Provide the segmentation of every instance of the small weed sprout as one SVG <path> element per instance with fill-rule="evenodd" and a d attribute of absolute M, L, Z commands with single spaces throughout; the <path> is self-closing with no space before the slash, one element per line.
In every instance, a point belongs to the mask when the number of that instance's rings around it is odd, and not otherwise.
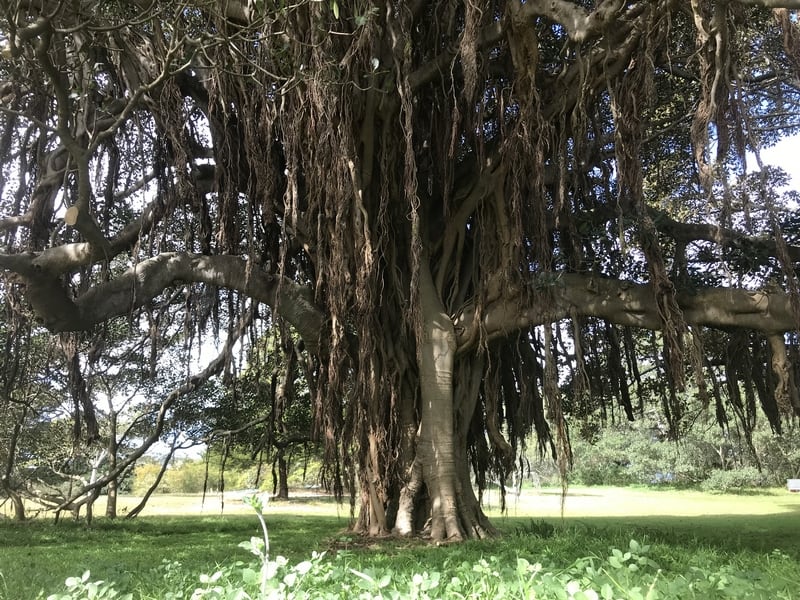
<path fill-rule="evenodd" d="M 75 600 L 79 599 L 96 600 L 132 600 L 133 597 L 131 593 L 127 593 L 123 594 L 116 590 L 113 582 L 97 581 L 90 580 L 90 571 L 86 570 L 80 577 L 70 577 L 65 580 L 66 593 L 62 594 L 52 594 L 47 596 L 47 600 Z"/>
<path fill-rule="evenodd" d="M 268 530 L 263 512 L 268 499 L 266 494 L 261 495 L 245 496 L 242 501 L 254 510 L 261 526 L 262 532 L 262 538 L 255 536 L 251 537 L 249 542 L 243 542 L 238 545 L 248 550 L 261 560 L 261 572 L 260 585 L 261 593 L 264 594 L 267 587 L 267 581 L 277 573 L 278 561 L 269 561 L 269 554 L 270 550 Z"/>
<path fill-rule="evenodd" d="M 268 496 L 265 494 L 261 495 L 246 496 L 242 499 L 243 503 L 251 507 L 254 511 L 260 523 L 262 531 L 262 538 L 252 537 L 250 542 L 243 542 L 239 545 L 249 550 L 263 561 L 269 560 L 269 550 L 270 552 L 268 530 L 263 513 L 268 500 Z"/>

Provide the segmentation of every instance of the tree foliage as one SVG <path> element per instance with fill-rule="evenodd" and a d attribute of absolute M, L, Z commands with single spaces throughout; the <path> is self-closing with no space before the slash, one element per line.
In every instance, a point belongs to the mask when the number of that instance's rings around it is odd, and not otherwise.
<path fill-rule="evenodd" d="M 349 488 L 360 511 L 356 527 L 370 533 L 418 531 L 427 521 L 431 537 L 457 539 L 493 533 L 472 489 L 494 474 L 503 481 L 531 434 L 566 467 L 569 461 L 568 406 L 559 385 L 565 371 L 572 382 L 570 407 L 590 406 L 605 389 L 633 416 L 627 382 L 639 379 L 638 353 L 646 350 L 662 384 L 659 400 L 674 436 L 686 425 L 678 391 L 693 377 L 701 396 L 752 427 L 751 407 L 761 404 L 776 431 L 800 409 L 791 357 L 800 313 L 791 198 L 774 195 L 775 177 L 759 164 L 759 149 L 798 128 L 799 38 L 794 0 L 664 0 L 424 2 L 146 2 L 115 0 L 98 4 L 17 1 L 3 5 L 1 184 L 4 286 L 20 319 L 34 320 L 80 349 L 113 320 L 123 320 L 157 349 L 178 322 L 187 348 L 207 325 L 230 334 L 225 350 L 254 323 L 286 320 L 300 335 L 313 403 L 313 435 L 323 443 L 332 486 L 339 494 Z M 186 384 L 191 387 L 233 365 L 228 354 Z M 90 402 L 81 413 L 92 438 Z M 658 331 L 645 341 L 632 327 Z M 72 364 L 76 394 L 80 362 Z M 723 372 L 708 357 L 725 359 Z"/>
<path fill-rule="evenodd" d="M 252 461 L 257 461 L 256 479 L 251 484 L 258 486 L 266 474 L 267 465 L 271 467 L 273 495 L 286 500 L 289 495 L 289 474 L 294 458 L 304 463 L 319 454 L 319 447 L 312 437 L 313 409 L 308 380 L 310 376 L 309 365 L 305 363 L 299 339 L 286 326 L 278 326 L 251 347 L 246 360 L 247 367 L 231 385 L 221 402 L 206 409 L 205 419 L 212 427 L 206 441 L 215 448 L 220 448 L 226 458 L 231 450 L 247 453 Z M 326 472 L 319 474 L 324 482 Z"/>

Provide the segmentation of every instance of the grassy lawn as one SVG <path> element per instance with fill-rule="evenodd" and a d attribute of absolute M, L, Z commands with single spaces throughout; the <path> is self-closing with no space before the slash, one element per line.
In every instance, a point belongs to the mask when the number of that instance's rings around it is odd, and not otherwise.
<path fill-rule="evenodd" d="M 584 526 L 621 531 L 629 530 L 672 539 L 691 540 L 721 548 L 767 551 L 779 549 L 800 559 L 800 494 L 790 494 L 784 488 L 749 494 L 716 494 L 688 490 L 620 488 L 588 488 L 572 487 L 566 499 L 563 522 L 561 518 L 561 491 L 553 489 L 534 490 L 523 494 L 519 501 L 509 496 L 506 516 L 490 510 L 496 524 L 502 526 L 505 521 L 513 528 L 519 519 L 530 522 L 531 517 L 571 526 Z M 489 496 L 487 504 L 497 506 L 499 501 Z"/>
<path fill-rule="evenodd" d="M 492 579 L 492 564 L 515 565 L 520 557 L 561 568 L 582 557 L 607 558 L 613 548 L 626 549 L 631 539 L 651 545 L 650 555 L 664 571 L 684 578 L 730 570 L 767 581 L 778 591 L 741 597 L 800 598 L 800 584 L 795 583 L 800 567 L 800 495 L 779 490 L 759 495 L 719 495 L 688 491 L 600 488 L 571 488 L 562 520 L 560 490 L 530 490 L 517 499 L 509 497 L 508 512 L 500 515 L 495 497 L 487 496 L 487 504 L 494 523 L 505 534 L 500 539 L 437 547 L 419 540 L 395 539 L 367 543 L 346 533 L 350 508 L 317 499 L 269 504 L 265 512 L 273 556 L 284 555 L 292 564 L 310 558 L 312 551 L 328 551 L 328 557 L 351 581 L 353 571 L 366 574 L 361 583 L 386 572 L 409 578 L 416 572 L 439 573 L 451 579 L 468 572 L 477 577 L 486 560 L 487 578 Z M 65 578 L 90 569 L 92 578 L 114 581 L 119 589 L 134 591 L 134 598 L 165 598 L 165 580 L 172 589 L 192 589 L 200 573 L 213 573 L 217 566 L 255 558 L 237 545 L 260 532 L 255 514 L 238 500 L 227 500 L 222 515 L 218 499 L 208 498 L 201 508 L 198 497 L 156 496 L 148 513 L 132 521 L 96 519 L 91 527 L 66 521 L 55 527 L 50 520 L 39 519 L 20 524 L 0 519 L 0 598 L 10 600 L 34 599 L 40 591 L 53 592 L 62 588 Z"/>
<path fill-rule="evenodd" d="M 139 583 L 166 561 L 179 561 L 189 573 L 211 572 L 219 564 L 252 558 L 248 552 L 237 547 L 239 543 L 259 533 L 258 521 L 252 510 L 237 499 L 225 501 L 224 512 L 218 497 L 174 495 L 157 495 L 152 497 L 147 510 L 134 520 L 95 518 L 91 527 L 65 519 L 56 527 L 50 519 L 32 519 L 22 524 L 0 519 L 0 600 L 33 599 L 39 590 L 53 591 L 60 587 L 67 576 L 79 575 L 89 568 L 93 578 L 123 582 Z M 270 535 L 273 539 L 274 551 L 298 561 L 346 528 L 349 522 L 349 508 L 328 500 L 311 500 L 271 503 L 267 511 Z M 120 498 L 120 509 L 136 506 L 139 499 L 134 497 Z M 94 513 L 103 515 L 104 503 L 99 500 Z"/>

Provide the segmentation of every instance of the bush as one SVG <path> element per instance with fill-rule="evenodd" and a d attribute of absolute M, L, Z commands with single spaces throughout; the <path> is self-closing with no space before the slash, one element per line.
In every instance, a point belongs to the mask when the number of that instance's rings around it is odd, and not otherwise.
<path fill-rule="evenodd" d="M 758 431 L 754 436 L 754 440 L 764 472 L 769 474 L 772 485 L 783 485 L 785 480 L 800 477 L 800 429 L 795 427 L 778 436 L 770 431 Z"/>
<path fill-rule="evenodd" d="M 203 492 L 206 481 L 206 463 L 202 460 L 183 460 L 179 461 L 174 461 L 165 474 L 160 491 L 169 491 L 175 493 L 185 493 L 187 494 Z M 208 483 L 209 487 L 214 488 L 218 482 L 218 478 L 214 472 L 208 473 Z"/>
<path fill-rule="evenodd" d="M 628 424 L 603 430 L 592 443 L 582 439 L 575 440 L 573 444 L 574 464 L 571 480 L 576 483 L 586 485 L 602 485 L 621 486 L 635 484 L 651 484 L 661 473 L 674 473 L 673 462 L 669 454 L 674 452 L 673 445 L 660 442 L 654 439 L 654 434 L 647 428 L 642 429 Z"/>
<path fill-rule="evenodd" d="M 131 490 L 134 495 L 143 495 L 152 485 L 155 481 L 161 469 L 161 465 L 153 461 L 145 461 L 137 464 L 134 470 Z M 160 492 L 167 493 L 171 491 L 167 483 L 162 480 L 159 490 Z"/>
<path fill-rule="evenodd" d="M 703 491 L 728 492 L 751 488 L 765 487 L 769 485 L 768 477 L 764 474 L 758 471 L 755 467 L 748 466 L 725 471 L 721 470 L 714 470 L 709 477 L 702 482 L 700 486 Z"/>
<path fill-rule="evenodd" d="M 677 441 L 670 440 L 658 423 L 644 419 L 640 422 L 619 424 L 593 431 L 589 440 L 578 436 L 573 437 L 574 468 L 570 480 L 576 484 L 621 486 L 633 484 L 648 485 L 656 483 L 664 485 L 691 486 L 699 485 L 703 490 L 724 491 L 746 488 L 782 485 L 786 479 L 800 477 L 800 428 L 787 426 L 782 435 L 775 435 L 765 423 L 753 435 L 755 450 L 763 472 L 758 472 L 753 456 L 742 438 L 730 431 L 724 432 L 712 423 L 699 423 Z"/>
<path fill-rule="evenodd" d="M 590 486 L 596 485 L 623 486 L 633 483 L 630 478 L 625 467 L 617 464 L 591 460 L 576 461 L 570 476 L 570 481 L 576 484 Z"/>

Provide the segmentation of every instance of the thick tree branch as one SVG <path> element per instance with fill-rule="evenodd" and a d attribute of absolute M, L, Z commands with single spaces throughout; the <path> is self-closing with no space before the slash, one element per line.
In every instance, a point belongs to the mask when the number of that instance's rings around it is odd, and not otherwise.
<path fill-rule="evenodd" d="M 458 48 L 455 44 L 442 52 L 432 60 L 427 62 L 418 69 L 409 75 L 409 85 L 415 90 L 425 84 L 450 71 L 449 66 L 458 54 Z M 482 31 L 479 43 L 479 47 L 484 48 L 495 43 L 502 38 L 504 30 L 501 22 L 497 21 L 488 26 Z"/>
<path fill-rule="evenodd" d="M 774 239 L 763 237 L 749 236 L 733 229 L 706 223 L 688 223 L 675 220 L 668 213 L 648 206 L 647 213 L 652 220 L 658 232 L 675 240 L 687 243 L 695 241 L 702 241 L 711 242 L 723 247 L 735 247 L 761 251 L 773 257 L 777 257 L 777 245 Z M 594 226 L 601 225 L 618 217 L 616 209 L 609 207 L 601 207 L 585 213 L 578 218 L 581 222 Z M 788 246 L 789 257 L 795 261 L 800 261 L 800 246 Z"/>
<path fill-rule="evenodd" d="M 736 0 L 738 3 L 753 6 L 758 6 L 766 8 L 782 8 L 800 10 L 800 0 Z"/>
<path fill-rule="evenodd" d="M 132 221 L 110 241 L 105 249 L 99 247 L 86 242 L 80 242 L 60 245 L 43 250 L 32 262 L 33 267 L 52 275 L 64 274 L 79 267 L 88 265 L 103 260 L 109 260 L 132 248 L 143 234 L 147 233 L 163 216 L 163 208 L 158 198 L 145 208 L 139 218 Z M 0 266 L 4 258 L 0 257 Z"/>
<path fill-rule="evenodd" d="M 0 255 L 0 266 L 20 274 L 27 284 L 27 296 L 32 307 L 45 326 L 53 332 L 84 330 L 115 317 L 126 315 L 152 301 L 166 289 L 182 283 L 203 283 L 238 291 L 257 301 L 268 304 L 294 326 L 312 353 L 318 348 L 318 340 L 324 321 L 324 315 L 314 304 L 308 289 L 287 279 L 281 279 L 263 271 L 258 266 L 238 257 L 225 255 L 211 256 L 182 253 L 165 253 L 137 264 L 115 279 L 93 287 L 73 301 L 68 296 L 59 279 L 37 267 L 35 254 L 13 255 Z"/>
<path fill-rule="evenodd" d="M 598 8 L 591 12 L 586 11 L 583 7 L 568 0 L 550 0 L 546 2 L 527 2 L 523 4 L 515 5 L 518 17 L 531 18 L 544 17 L 563 26 L 567 31 L 571 40 L 581 42 L 600 35 L 612 23 L 616 23 L 625 4 L 625 0 L 608 0 L 599 4 Z"/>
<path fill-rule="evenodd" d="M 576 274 L 564 274 L 551 281 L 541 281 L 526 300 L 520 297 L 508 298 L 493 303 L 485 310 L 483 322 L 474 323 L 474 309 L 470 307 L 455 317 L 459 353 L 471 349 L 478 339 L 476 327 L 481 327 L 489 340 L 503 337 L 524 328 L 557 321 L 575 314 L 600 318 L 617 324 L 659 330 L 662 324 L 651 286 L 613 279 Z M 788 293 L 757 291 L 733 288 L 709 288 L 677 293 L 677 300 L 687 324 L 721 328 L 739 327 L 771 333 L 790 331 L 796 328 Z"/>
<path fill-rule="evenodd" d="M 749 236 L 734 230 L 716 225 L 701 223 L 685 223 L 674 220 L 664 212 L 652 208 L 647 210 L 653 219 L 658 231 L 676 240 L 688 242 L 693 241 L 706 241 L 715 243 L 721 246 L 726 246 L 752 249 L 758 249 L 771 256 L 777 257 L 777 244 L 774 239 Z M 789 257 L 795 261 L 800 261 L 800 246 L 788 246 Z"/>

